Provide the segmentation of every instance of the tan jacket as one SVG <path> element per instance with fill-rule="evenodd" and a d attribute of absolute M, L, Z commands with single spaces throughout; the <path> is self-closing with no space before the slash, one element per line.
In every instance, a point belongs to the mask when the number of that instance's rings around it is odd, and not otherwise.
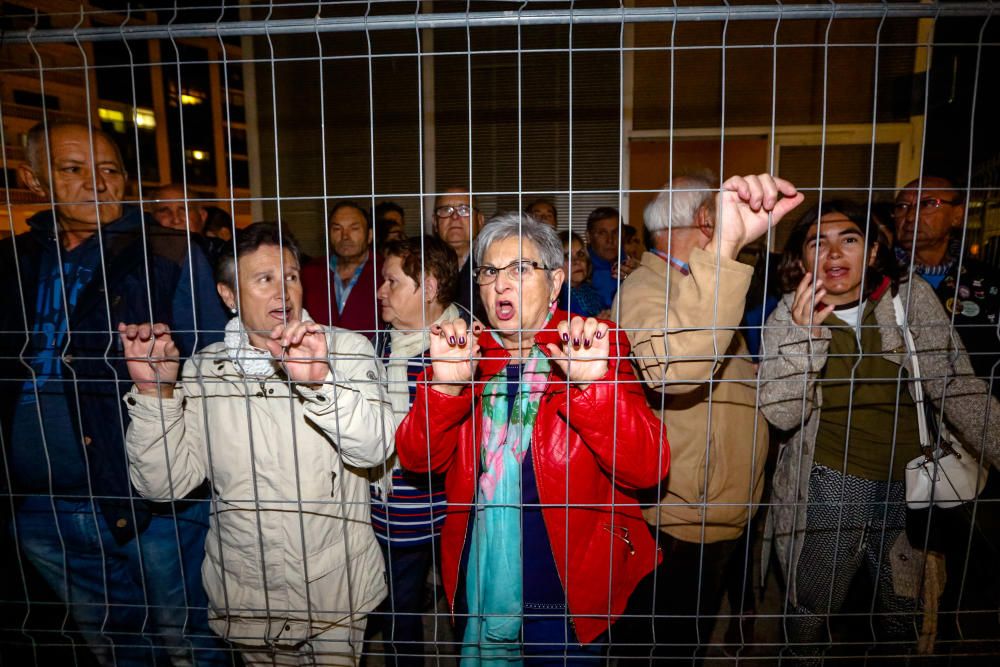
<path fill-rule="evenodd" d="M 717 264 L 714 254 L 696 248 L 689 259 L 690 276 L 669 268 L 667 262 L 653 253 L 644 253 L 641 264 L 623 283 L 611 311 L 621 306 L 619 325 L 627 331 L 638 376 L 645 381 L 647 402 L 664 423 L 671 453 L 671 469 L 659 504 L 644 511 L 647 521 L 675 538 L 689 542 L 706 543 L 739 538 L 756 508 L 762 494 L 768 435 L 766 422 L 756 409 L 755 373 L 742 337 L 736 331 L 743 313 L 753 268 L 728 258 Z"/>
<path fill-rule="evenodd" d="M 386 596 L 384 562 L 370 523 L 367 468 L 382 464 L 393 451 L 396 421 L 383 389 L 384 373 L 369 341 L 359 334 L 336 328 L 328 334 L 332 370 L 319 390 L 293 384 L 280 372 L 263 381 L 245 378 L 231 361 L 223 343 L 211 344 L 186 362 L 175 397 L 161 400 L 131 392 L 124 397 L 131 419 L 126 441 L 132 483 L 143 497 L 161 499 L 181 498 L 208 477 L 213 487 L 212 511 L 201 577 L 210 602 L 209 619 L 212 629 L 222 636 L 244 644 L 297 644 L 353 613 L 356 623 Z"/>

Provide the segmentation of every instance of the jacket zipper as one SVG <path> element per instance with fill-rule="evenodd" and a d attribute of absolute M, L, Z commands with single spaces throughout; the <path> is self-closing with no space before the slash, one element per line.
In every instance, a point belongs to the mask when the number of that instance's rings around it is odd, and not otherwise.
<path fill-rule="evenodd" d="M 631 541 L 628 526 L 621 526 L 621 534 L 614 531 L 612 524 L 604 523 L 606 524 L 602 524 L 602 528 L 610 533 L 612 537 L 613 537 L 623 540 L 628 547 L 630 556 L 634 556 L 636 552 L 634 546 Z"/>

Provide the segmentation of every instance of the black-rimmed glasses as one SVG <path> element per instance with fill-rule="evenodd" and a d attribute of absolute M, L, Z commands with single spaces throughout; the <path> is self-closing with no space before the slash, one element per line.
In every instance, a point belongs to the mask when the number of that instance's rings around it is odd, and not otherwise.
<path fill-rule="evenodd" d="M 469 217 L 476 208 L 463 204 L 457 206 L 445 205 L 437 207 L 434 211 L 436 217 L 444 219 L 452 217 L 456 213 L 461 217 Z"/>

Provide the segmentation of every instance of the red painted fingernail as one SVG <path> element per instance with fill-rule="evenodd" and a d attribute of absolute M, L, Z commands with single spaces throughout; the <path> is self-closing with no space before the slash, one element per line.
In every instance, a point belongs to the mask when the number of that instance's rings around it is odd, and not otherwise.
<path fill-rule="evenodd" d="M 563 342 L 567 342 L 569 341 L 569 337 L 568 334 L 564 333 L 563 335 L 562 333 L 562 338 Z"/>
<path fill-rule="evenodd" d="M 458 339 L 458 344 L 464 346 L 466 343 L 466 338 L 463 336 Z"/>
<path fill-rule="evenodd" d="M 575 337 L 574 336 L 573 342 L 574 346 L 579 346 L 580 344 L 580 339 Z"/>
<path fill-rule="evenodd" d="M 453 344 L 452 345 L 456 344 L 456 340 L 454 336 L 450 336 L 448 340 L 449 344 Z"/>
<path fill-rule="evenodd" d="M 598 331 L 595 335 L 596 338 L 598 339 L 602 339 L 604 335 L 604 332 Z"/>

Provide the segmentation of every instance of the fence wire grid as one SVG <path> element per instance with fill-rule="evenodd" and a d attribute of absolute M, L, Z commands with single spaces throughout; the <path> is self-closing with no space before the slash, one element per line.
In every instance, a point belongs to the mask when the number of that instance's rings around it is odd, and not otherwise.
<path fill-rule="evenodd" d="M 99 2 L 6 0 L 0 11 L 0 105 L 5 203 L 0 212 L 0 419 L 3 561 L 0 662 L 12 665 L 147 665 L 706 664 L 997 664 L 1000 642 L 1000 404 L 1000 140 L 991 92 L 1000 60 L 1000 35 L 992 2 L 394 2 Z"/>

